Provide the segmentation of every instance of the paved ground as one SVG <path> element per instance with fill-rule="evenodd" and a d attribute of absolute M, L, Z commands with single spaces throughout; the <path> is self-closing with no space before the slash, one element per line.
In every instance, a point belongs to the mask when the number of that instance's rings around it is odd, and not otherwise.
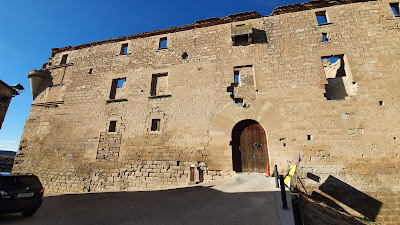
<path fill-rule="evenodd" d="M 120 192 L 79 194 L 45 197 L 42 206 L 32 218 L 24 218 L 21 213 L 0 215 L 0 224 L 72 224 L 76 225 L 81 224 L 178 224 L 250 224 L 287 225 L 294 224 L 292 210 L 281 210 L 280 190 L 275 188 L 274 178 L 268 178 L 261 174 L 239 174 L 234 177 L 195 186 L 173 189 L 137 192 Z M 288 198 L 288 204 L 291 209 L 290 198 Z"/>

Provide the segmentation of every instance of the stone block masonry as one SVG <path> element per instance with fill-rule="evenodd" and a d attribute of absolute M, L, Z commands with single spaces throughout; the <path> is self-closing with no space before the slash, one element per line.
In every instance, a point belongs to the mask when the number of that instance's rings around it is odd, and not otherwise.
<path fill-rule="evenodd" d="M 384 224 L 397 224 L 400 198 L 399 152 L 400 142 L 399 90 L 400 54 L 400 19 L 392 12 L 393 1 L 338 0 L 332 1 L 318 1 L 279 7 L 269 16 L 261 16 L 256 11 L 203 20 L 184 26 L 90 43 L 77 46 L 53 49 L 50 59 L 42 68 L 29 74 L 32 84 L 33 102 L 14 163 L 13 172 L 32 172 L 39 176 L 48 192 L 65 193 L 116 190 L 143 190 L 189 184 L 191 164 L 195 166 L 195 181 L 216 180 L 246 170 L 265 172 L 264 165 L 277 165 L 281 173 L 287 169 L 288 161 L 301 153 L 301 180 L 307 192 L 331 200 L 348 213 Z M 253 156 L 260 152 L 265 162 L 256 161 Z"/>

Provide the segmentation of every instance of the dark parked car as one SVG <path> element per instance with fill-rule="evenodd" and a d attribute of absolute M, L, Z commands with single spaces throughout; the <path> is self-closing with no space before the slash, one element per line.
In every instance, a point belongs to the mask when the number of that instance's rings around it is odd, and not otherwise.
<path fill-rule="evenodd" d="M 37 209 L 41 206 L 43 199 L 44 189 L 38 177 L 32 174 L 22 174 L 4 173 L 0 173 L 0 213 L 10 213 L 21 212 L 25 216 L 31 216 L 36 213 Z"/>

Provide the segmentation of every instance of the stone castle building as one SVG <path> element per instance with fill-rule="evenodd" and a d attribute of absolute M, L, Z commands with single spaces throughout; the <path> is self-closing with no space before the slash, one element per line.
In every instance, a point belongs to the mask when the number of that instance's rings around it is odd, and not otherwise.
<path fill-rule="evenodd" d="M 29 76 L 33 98 L 30 114 L 27 120 L 13 168 L 14 172 L 30 172 L 38 174 L 48 192 L 76 192 L 149 189 L 185 184 L 189 181 L 190 167 L 194 164 L 196 181 L 210 180 L 232 175 L 236 172 L 265 172 L 267 167 L 277 165 L 280 172 L 286 171 L 289 162 L 300 153 L 301 190 L 322 199 L 329 199 L 344 211 L 387 224 L 399 224 L 400 200 L 399 152 L 400 124 L 399 104 L 400 90 L 400 31 L 399 2 L 384 0 L 319 0 L 306 3 L 277 7 L 270 16 L 263 16 L 254 11 L 197 21 L 188 25 L 74 46 L 52 49 L 51 57 L 41 70 L 32 70 Z"/>

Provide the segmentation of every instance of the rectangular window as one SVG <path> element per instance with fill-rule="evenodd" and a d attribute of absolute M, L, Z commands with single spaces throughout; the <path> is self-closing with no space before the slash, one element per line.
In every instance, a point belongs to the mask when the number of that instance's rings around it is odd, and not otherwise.
<path fill-rule="evenodd" d="M 61 60 L 60 65 L 62 65 L 66 64 L 68 56 L 68 54 L 64 54 L 66 55 L 63 55 Z"/>
<path fill-rule="evenodd" d="M 162 73 L 160 74 L 153 74 L 152 76 L 151 91 L 150 95 L 153 96 L 159 96 L 168 95 L 168 73 Z"/>
<path fill-rule="evenodd" d="M 234 71 L 234 83 L 238 84 L 239 82 L 239 71 Z"/>
<path fill-rule="evenodd" d="M 328 42 L 327 35 L 327 33 L 322 33 L 322 42 Z"/>
<path fill-rule="evenodd" d="M 120 54 L 122 55 L 127 54 L 128 48 L 128 43 L 123 44 L 121 45 L 121 49 Z"/>
<path fill-rule="evenodd" d="M 116 121 L 110 121 L 109 128 L 108 132 L 109 131 L 110 132 L 116 132 Z"/>
<path fill-rule="evenodd" d="M 400 13 L 399 10 L 399 2 L 394 2 L 396 3 L 390 3 L 390 6 L 395 16 L 400 16 L 399 13 Z"/>
<path fill-rule="evenodd" d="M 160 119 L 152 119 L 151 130 L 152 131 L 160 131 L 160 124 L 161 126 L 160 122 Z"/>
<path fill-rule="evenodd" d="M 117 94 L 117 89 L 122 88 L 124 83 L 126 80 L 126 78 L 116 78 L 118 79 L 113 79 L 110 93 L 110 97 L 109 98 L 111 99 L 115 99 Z"/>
<path fill-rule="evenodd" d="M 328 23 L 328 20 L 326 15 L 326 11 L 319 11 L 321 12 L 316 12 L 316 14 L 318 25 L 323 25 Z"/>
<path fill-rule="evenodd" d="M 159 49 L 167 49 L 167 37 L 163 37 L 165 38 L 160 38 L 159 45 Z"/>

